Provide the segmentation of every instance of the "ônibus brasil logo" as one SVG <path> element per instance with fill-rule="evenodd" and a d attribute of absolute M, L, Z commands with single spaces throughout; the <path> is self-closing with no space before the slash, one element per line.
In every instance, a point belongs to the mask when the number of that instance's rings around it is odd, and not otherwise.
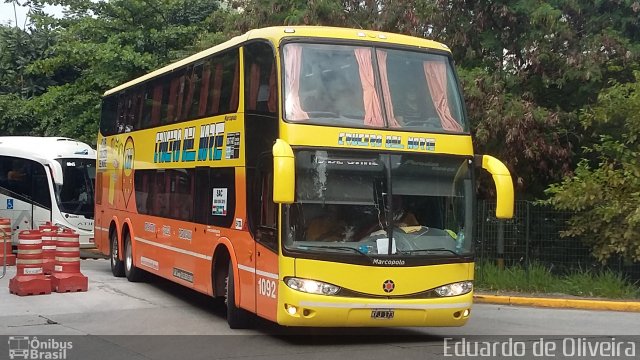
<path fill-rule="evenodd" d="M 72 342 L 68 341 L 58 341 L 54 339 L 39 340 L 37 337 L 21 336 L 10 336 L 8 341 L 9 349 L 9 359 L 48 360 L 62 360 L 66 359 L 68 350 L 73 348 Z"/>

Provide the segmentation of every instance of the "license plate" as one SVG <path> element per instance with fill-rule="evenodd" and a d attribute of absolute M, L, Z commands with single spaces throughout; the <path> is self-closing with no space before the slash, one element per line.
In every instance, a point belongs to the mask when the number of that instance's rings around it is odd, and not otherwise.
<path fill-rule="evenodd" d="M 374 319 L 393 319 L 394 315 L 394 310 L 388 309 L 373 309 L 371 313 L 371 318 Z"/>

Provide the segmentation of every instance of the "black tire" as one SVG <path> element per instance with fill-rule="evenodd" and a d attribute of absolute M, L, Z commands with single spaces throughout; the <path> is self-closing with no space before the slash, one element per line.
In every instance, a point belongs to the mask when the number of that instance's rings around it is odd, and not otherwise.
<path fill-rule="evenodd" d="M 227 321 L 231 329 L 245 329 L 253 327 L 253 318 L 252 314 L 243 309 L 239 308 L 235 305 L 235 294 L 233 268 L 231 261 L 229 263 L 227 279 L 225 289 L 226 287 L 226 293 Z"/>
<path fill-rule="evenodd" d="M 127 278 L 130 282 L 139 282 L 144 279 L 144 275 L 143 271 L 135 266 L 133 260 L 133 256 L 132 251 L 130 234 L 126 233 L 124 240 L 124 271 Z"/>
<path fill-rule="evenodd" d="M 115 229 L 110 236 L 110 262 L 112 274 L 116 277 L 124 277 L 125 275 L 124 262 L 118 258 L 119 254 L 119 249 L 117 235 Z"/>

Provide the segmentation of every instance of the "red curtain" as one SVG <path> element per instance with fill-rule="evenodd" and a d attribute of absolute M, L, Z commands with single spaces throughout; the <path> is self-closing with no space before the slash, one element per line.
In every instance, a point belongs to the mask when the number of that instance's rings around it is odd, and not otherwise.
<path fill-rule="evenodd" d="M 219 109 L 220 101 L 222 90 L 223 66 L 222 62 L 215 65 L 215 70 L 211 92 L 210 100 L 211 99 L 209 114 L 218 114 L 220 110 Z"/>
<path fill-rule="evenodd" d="M 276 84 L 276 65 L 275 60 L 272 64 L 269 80 L 269 95 L 267 105 L 269 112 L 275 113 L 277 110 Z"/>
<path fill-rule="evenodd" d="M 296 121 L 309 119 L 308 114 L 302 109 L 299 94 L 302 47 L 296 44 L 289 44 L 284 49 L 285 62 L 286 84 L 285 115 L 288 120 Z"/>
<path fill-rule="evenodd" d="M 250 68 L 249 89 L 248 104 L 244 104 L 248 110 L 256 110 L 257 106 L 257 101 L 259 86 L 259 81 L 260 69 L 258 63 L 253 63 Z"/>
<path fill-rule="evenodd" d="M 446 65 L 444 61 L 425 61 L 423 65 L 428 87 L 436 110 L 440 118 L 443 129 L 451 131 L 462 131 L 462 127 L 455 119 L 451 113 L 448 103 L 446 85 Z"/>
<path fill-rule="evenodd" d="M 211 72 L 210 67 L 210 62 L 205 62 L 202 77 L 201 87 L 199 99 L 199 103 L 198 116 L 204 116 L 206 112 L 210 81 Z"/>
<path fill-rule="evenodd" d="M 188 86 L 187 93 L 183 106 L 182 113 L 180 119 L 185 119 L 189 117 L 193 99 L 197 74 L 193 70 L 192 73 L 186 77 L 185 86 Z"/>
<path fill-rule="evenodd" d="M 153 102 L 151 114 L 151 124 L 154 126 L 159 124 L 161 112 L 162 103 L 163 87 L 161 83 L 159 83 L 154 87 L 153 94 Z"/>
<path fill-rule="evenodd" d="M 230 102 L 230 111 L 235 112 L 236 112 L 238 108 L 239 94 L 238 95 L 239 89 L 239 63 L 236 58 L 236 60 L 234 74 L 234 78 L 232 88 L 232 94 Z"/>
<path fill-rule="evenodd" d="M 375 88 L 374 77 L 371 54 L 371 49 L 367 48 L 359 48 L 354 50 L 356 59 L 359 66 L 359 71 L 363 92 L 365 115 L 364 120 L 364 124 L 367 125 L 380 127 L 384 126 L 383 118 L 378 95 Z"/>

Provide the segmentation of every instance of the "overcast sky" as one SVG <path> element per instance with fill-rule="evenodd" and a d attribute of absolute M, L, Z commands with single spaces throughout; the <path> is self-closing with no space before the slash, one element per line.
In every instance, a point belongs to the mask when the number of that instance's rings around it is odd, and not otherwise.
<path fill-rule="evenodd" d="M 13 4 L 9 3 L 0 2 L 0 24 L 7 25 L 8 23 L 13 26 L 15 25 L 15 20 Z M 28 11 L 28 7 L 24 7 L 16 6 L 16 12 L 18 21 L 18 25 L 21 29 L 24 25 L 25 18 Z M 62 17 L 62 7 L 58 6 L 53 6 L 47 5 L 43 8 L 45 12 L 58 17 Z"/>

